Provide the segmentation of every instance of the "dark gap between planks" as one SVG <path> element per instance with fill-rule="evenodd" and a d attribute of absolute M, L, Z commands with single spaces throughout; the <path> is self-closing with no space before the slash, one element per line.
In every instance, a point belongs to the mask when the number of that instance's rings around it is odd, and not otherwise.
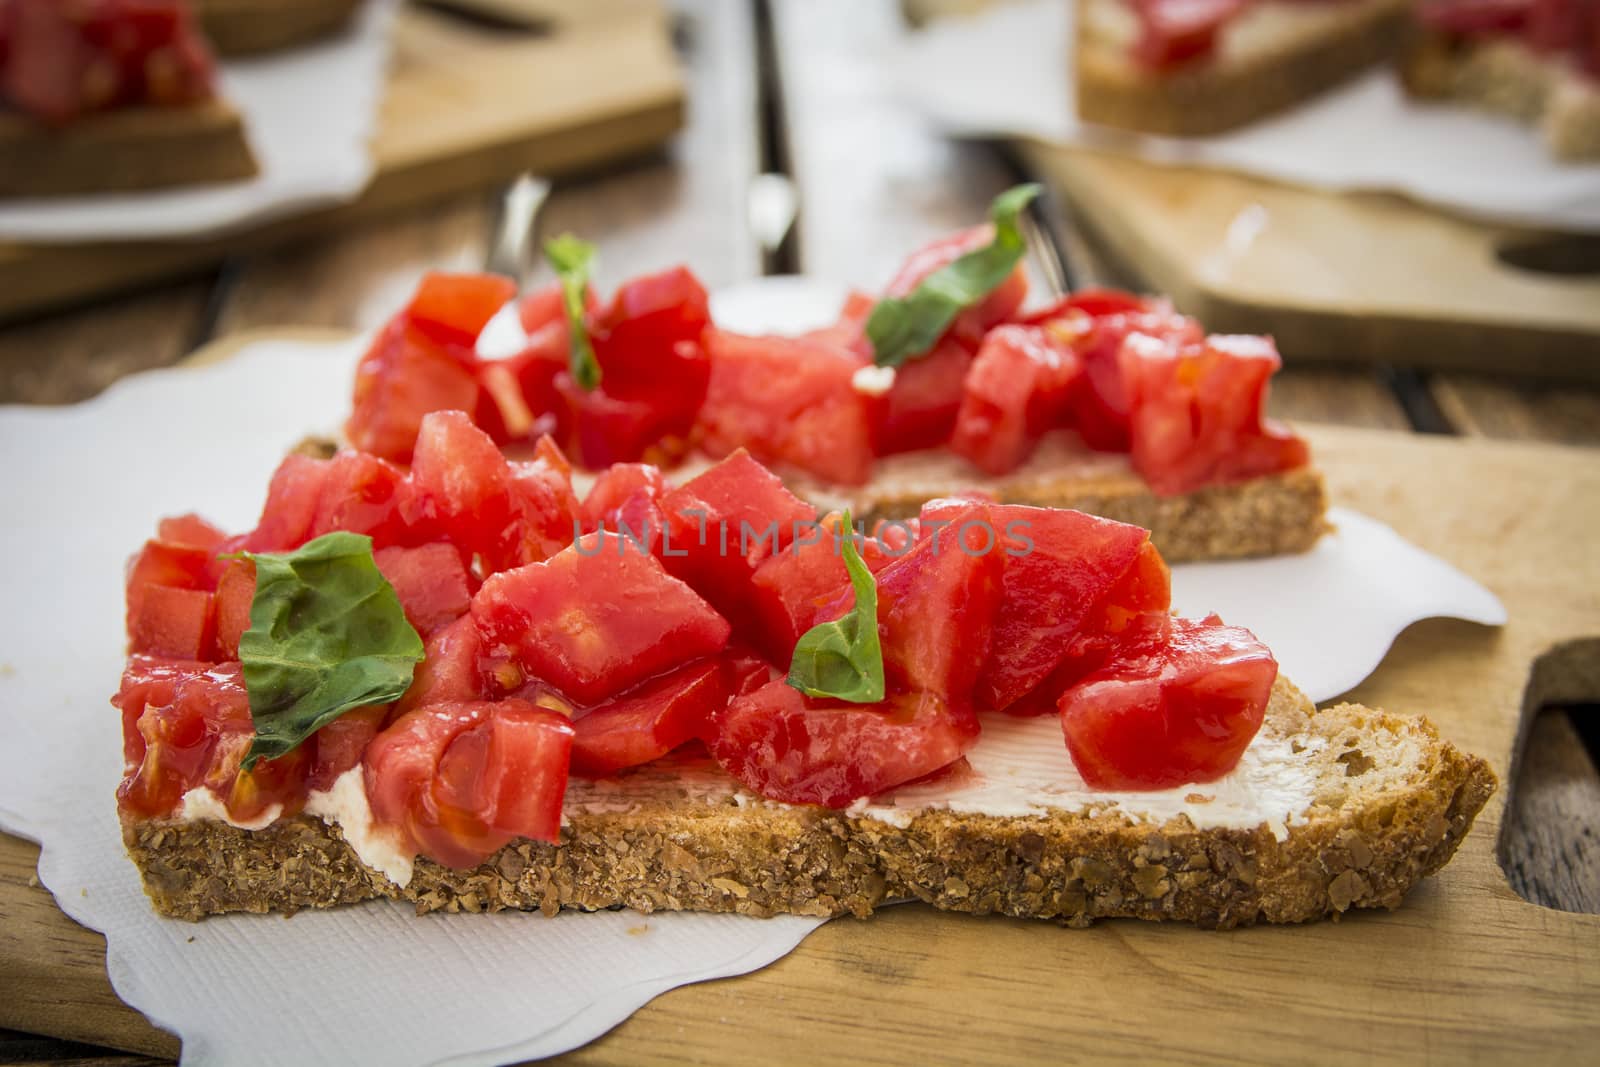
<path fill-rule="evenodd" d="M 778 174 L 794 180 L 793 160 L 784 119 L 784 93 L 771 0 L 751 0 L 755 43 L 758 164 L 760 173 Z M 764 275 L 799 273 L 800 258 L 798 218 L 775 248 L 762 248 L 762 271 Z"/>

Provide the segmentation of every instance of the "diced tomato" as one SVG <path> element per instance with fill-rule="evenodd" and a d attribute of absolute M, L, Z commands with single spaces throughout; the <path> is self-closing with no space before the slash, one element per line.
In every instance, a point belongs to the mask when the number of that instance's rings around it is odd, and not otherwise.
<path fill-rule="evenodd" d="M 470 615 L 465 615 L 435 631 L 425 641 L 425 659 L 415 670 L 413 682 L 396 706 L 396 714 L 402 714 L 427 705 L 469 702 L 502 696 L 521 685 L 522 679 L 519 670 L 507 686 L 491 686 L 483 673 L 482 639 L 475 621 Z"/>
<path fill-rule="evenodd" d="M 702 335 L 711 323 L 707 292 L 690 270 L 681 266 L 625 282 L 608 301 L 588 313 L 586 323 L 608 394 L 622 399 L 645 400 L 660 411 L 663 434 L 686 436 L 704 397 L 711 367 L 701 345 Z"/>
<path fill-rule="evenodd" d="M 1045 680 L 1066 655 L 1067 643 L 1096 605 L 1137 561 L 1149 536 L 1144 529 L 1068 510 L 1044 509 L 1015 505 L 991 505 L 990 521 L 1003 541 L 1004 561 L 1001 602 L 993 628 L 989 659 L 977 684 L 977 703 L 980 708 L 1002 710 Z"/>
<path fill-rule="evenodd" d="M 987 504 L 969 503 L 945 517 L 949 528 L 917 542 L 906 554 L 885 564 L 876 574 L 879 630 L 887 683 L 893 689 L 935 693 L 953 704 L 970 705 L 980 670 L 988 657 L 988 640 L 1000 602 L 1002 572 L 1005 564 L 1003 531 L 994 528 Z M 817 613 L 817 621 L 839 618 L 855 604 L 854 590 L 847 590 Z"/>
<path fill-rule="evenodd" d="M 621 533 L 645 545 L 651 545 L 662 529 L 661 513 L 657 503 L 665 493 L 665 481 L 660 469 L 648 464 L 617 464 L 600 473 L 583 500 L 580 510 L 583 532 L 590 533 L 602 528 Z"/>
<path fill-rule="evenodd" d="M 1135 468 L 1158 494 L 1181 494 L 1212 484 L 1227 484 L 1302 466 L 1310 459 L 1306 442 L 1263 416 L 1269 378 L 1282 363 L 1269 337 L 1211 336 L 1203 344 L 1180 344 L 1135 335 L 1124 344 L 1119 363 L 1132 398 L 1132 457 Z"/>
<path fill-rule="evenodd" d="M 1135 333 L 1183 342 L 1198 341 L 1203 335 L 1198 323 L 1188 317 L 1175 314 L 1163 305 L 1151 305 L 1148 310 L 1135 313 L 1116 313 L 1093 319 L 1091 330 L 1074 343 L 1083 362 L 1084 373 L 1073 401 L 1073 422 L 1089 447 L 1105 451 L 1126 452 L 1130 446 L 1130 423 L 1133 401 L 1124 378 L 1120 355 L 1125 339 Z"/>
<path fill-rule="evenodd" d="M 431 272 L 425 275 L 404 312 L 419 331 L 440 342 L 469 347 L 475 344 L 487 323 L 515 296 L 516 284 L 509 279 L 498 275 Z"/>
<path fill-rule="evenodd" d="M 280 463 L 271 480 L 265 505 L 255 530 L 246 537 L 244 547 L 253 552 L 285 551 L 295 549 L 309 540 L 331 467 L 330 461 L 318 459 L 298 453 L 291 453 Z"/>
<path fill-rule="evenodd" d="M 865 335 L 865 324 L 876 304 L 876 299 L 870 294 L 859 291 L 853 291 L 848 295 L 836 323 L 801 334 L 800 339 L 852 350 L 862 362 L 871 362 L 872 352 Z"/>
<path fill-rule="evenodd" d="M 553 377 L 553 386 L 563 405 L 560 424 L 567 427 L 570 448 L 585 467 L 603 468 L 617 462 L 631 462 L 643 459 L 665 462 L 675 461 L 687 451 L 687 437 L 674 429 L 676 416 L 648 398 L 624 399 L 613 394 L 605 380 L 594 390 L 583 390 L 564 368 Z"/>
<path fill-rule="evenodd" d="M 966 706 L 949 704 L 934 693 L 894 694 L 878 705 L 861 705 L 806 697 L 780 679 L 735 699 L 714 719 L 715 733 L 707 744 L 716 760 L 730 775 L 760 795 L 782 802 L 840 807 L 932 773 L 962 757 L 979 735 L 976 716 Z"/>
<path fill-rule="evenodd" d="M 328 790 L 341 775 L 360 764 L 367 747 L 384 725 L 390 710 L 389 704 L 350 710 L 316 731 L 312 743 L 312 753 L 306 776 L 307 790 Z"/>
<path fill-rule="evenodd" d="M 255 734 L 239 664 L 214 665 L 137 656 L 130 658 L 118 696 L 112 701 L 122 712 L 126 768 L 117 796 L 124 811 L 151 818 L 172 814 L 187 791 L 203 786 L 210 788 L 225 805 L 230 816 L 244 822 L 261 816 L 277 803 L 286 815 L 299 811 L 304 799 L 305 746 L 275 760 L 261 760 L 252 772 L 243 772 L 239 765 Z"/>
<path fill-rule="evenodd" d="M 833 483 L 857 485 L 871 477 L 873 400 L 854 389 L 853 378 L 863 361 L 848 349 L 827 343 L 790 338 L 743 336 L 712 328 L 705 336 L 712 369 L 707 395 L 699 417 L 702 448 L 717 457 L 745 447 L 764 462 L 783 465 Z"/>
<path fill-rule="evenodd" d="M 1062 693 L 1059 708 L 1067 746 L 1080 773 L 1092 788 L 1131 790 L 1156 789 L 1215 780 L 1233 769 L 1260 726 L 1278 670 L 1272 654 L 1246 629 L 1224 626 L 1214 615 L 1202 621 L 1155 618 L 1131 630 L 1109 662 Z"/>
<path fill-rule="evenodd" d="M 508 569 L 549 558 L 573 542 L 579 522 L 579 503 L 571 483 L 571 468 L 555 446 L 546 439 L 541 441 L 541 453 L 534 461 L 510 463 L 509 468 L 509 488 L 513 520 L 502 539 L 500 552 L 488 560 L 492 570 Z"/>
<path fill-rule="evenodd" d="M 215 610 L 213 593 L 162 585 L 150 585 L 142 590 L 129 623 L 130 651 L 172 659 L 209 660 L 215 657 Z"/>
<path fill-rule="evenodd" d="M 686 585 L 666 573 L 657 559 L 639 552 L 612 533 L 590 534 L 548 560 L 491 576 L 475 596 L 471 610 L 482 637 L 485 669 L 492 673 L 509 670 L 544 680 L 581 704 L 595 704 L 665 670 L 720 651 L 729 641 L 730 625 Z"/>
<path fill-rule="evenodd" d="M 225 533 L 199 516 L 192 513 L 174 517 L 165 518 L 159 521 L 157 540 L 171 545 L 202 549 L 214 553 L 227 538 Z"/>
<path fill-rule="evenodd" d="M 405 536 L 405 523 L 401 513 L 401 503 L 405 488 L 405 473 L 392 463 L 363 452 L 346 450 L 335 455 L 321 474 L 315 509 L 303 540 L 308 541 L 333 531 L 346 531 L 368 535 L 377 547 L 393 545 Z"/>
<path fill-rule="evenodd" d="M 1089 287 L 1066 294 L 1042 308 L 1018 317 L 1017 321 L 1025 325 L 1040 325 L 1070 317 L 1075 312 L 1086 314 L 1092 319 L 1105 318 L 1113 315 L 1142 312 L 1147 309 L 1147 300 L 1124 290 Z"/>
<path fill-rule="evenodd" d="M 907 362 L 896 369 L 894 382 L 879 407 L 874 439 L 877 454 L 884 455 L 935 447 L 948 441 L 955 426 L 963 395 L 963 387 L 974 357 L 966 341 L 951 335 L 938 342 L 927 354 Z"/>
<path fill-rule="evenodd" d="M 174 589 L 208 591 L 214 588 L 213 568 L 214 554 L 212 549 L 156 539 L 149 541 L 128 563 L 125 584 L 126 606 L 125 625 L 131 638 L 141 611 L 142 601 L 148 590 L 158 587 L 169 587 Z"/>
<path fill-rule="evenodd" d="M 520 700 L 429 705 L 405 714 L 374 738 L 364 758 L 366 784 L 376 822 L 400 829 L 416 851 L 448 867 L 473 867 L 508 842 L 520 837 L 555 842 L 558 838 L 573 730 L 565 718 Z"/>
<path fill-rule="evenodd" d="M 473 590 L 471 576 L 463 562 L 459 550 L 449 543 L 436 542 L 412 548 L 389 547 L 374 552 L 374 563 L 393 587 L 411 625 L 421 634 L 426 636 L 464 615 L 470 603 Z"/>
<path fill-rule="evenodd" d="M 939 239 L 913 253 L 908 259 L 886 289 L 886 296 L 897 298 L 908 296 L 928 276 L 969 252 L 984 246 L 994 239 L 993 224 L 986 223 Z M 1028 286 L 1024 267 L 1020 262 L 1007 279 L 976 305 L 961 312 L 952 324 L 947 335 L 964 340 L 970 348 L 975 348 L 989 328 L 1012 317 L 1027 299 Z"/>
<path fill-rule="evenodd" d="M 346 437 L 356 449 L 396 462 L 409 462 L 424 415 L 444 410 L 474 411 L 480 390 L 473 369 L 474 360 L 469 349 L 448 347 L 418 330 L 403 313 L 388 324 L 358 364 L 351 415 L 345 426 Z"/>
<path fill-rule="evenodd" d="M 683 581 L 735 622 L 745 622 L 750 613 L 750 578 L 761 561 L 789 543 L 816 518 L 816 509 L 792 494 L 779 479 L 742 449 L 663 496 L 659 504 L 669 534 L 660 549 L 666 570 Z"/>
<path fill-rule="evenodd" d="M 1244 7 L 1244 0 L 1136 0 L 1134 7 L 1140 21 L 1140 34 L 1134 46 L 1133 55 L 1135 61 L 1152 70 L 1164 71 L 1213 54 L 1220 29 Z"/>
<path fill-rule="evenodd" d="M 1030 454 L 1040 435 L 1066 419 L 1074 385 L 1082 372 L 1082 362 L 1072 350 L 1053 341 L 1047 328 L 1007 325 L 991 330 L 967 374 L 951 448 L 985 472 L 997 476 L 1015 469 Z"/>
<path fill-rule="evenodd" d="M 591 709 L 574 720 L 575 737 L 572 754 L 572 772 L 587 777 L 603 777 L 654 760 L 705 733 L 712 714 L 725 707 L 732 695 L 729 666 L 719 657 L 691 664 L 642 684 Z"/>
<path fill-rule="evenodd" d="M 251 560 L 241 559 L 227 562 L 222 570 L 215 595 L 215 636 L 218 659 L 225 661 L 239 659 L 239 639 L 251 626 L 250 616 L 255 590 L 255 565 Z"/>
<path fill-rule="evenodd" d="M 1445 31 L 1458 34 L 1509 33 L 1520 31 L 1529 25 L 1535 6 L 1532 0 L 1450 0 L 1444 2 L 1426 0 L 1417 6 L 1417 17 L 1423 24 Z"/>

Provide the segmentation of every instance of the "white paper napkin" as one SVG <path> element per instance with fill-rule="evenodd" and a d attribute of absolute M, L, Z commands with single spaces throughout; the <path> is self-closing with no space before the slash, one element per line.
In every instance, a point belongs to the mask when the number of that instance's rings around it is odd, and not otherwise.
<path fill-rule="evenodd" d="M 268 56 L 230 60 L 222 65 L 220 90 L 245 117 L 246 130 L 261 173 L 246 181 L 145 192 L 104 194 L 80 197 L 0 200 L 0 239 L 45 243 L 149 239 L 199 239 L 315 207 L 353 200 L 371 180 L 373 165 L 368 148 L 383 97 L 391 25 L 399 0 L 369 0 L 349 30 L 337 37 Z"/>
<path fill-rule="evenodd" d="M 667 988 L 759 968 L 791 950 L 819 921 L 690 914 L 440 915 L 418 918 L 402 905 L 376 903 L 292 918 L 220 917 L 197 925 L 160 919 L 151 912 L 120 841 L 112 794 L 121 771 L 119 718 L 108 702 L 122 669 L 122 562 L 164 515 L 196 510 L 234 530 L 254 524 L 269 476 L 285 450 L 306 433 L 337 428 L 347 410 L 352 371 L 364 344 L 262 341 L 221 365 L 138 374 L 83 405 L 53 409 L 0 407 L 0 454 L 10 457 L 4 486 L 10 518 L 0 529 L 0 575 L 10 608 L 0 618 L 0 825 L 44 844 L 40 878 L 71 917 L 108 935 L 108 973 L 122 998 L 183 1039 L 185 1064 L 488 1064 L 553 1054 L 592 1041 Z M 1263 562 L 1183 566 L 1174 571 L 1177 603 L 1255 628 L 1278 650 L 1286 672 L 1315 698 L 1329 698 L 1365 676 L 1401 627 L 1440 613 L 1496 624 L 1505 614 L 1491 594 L 1369 518 L 1340 512 L 1341 532 L 1310 555 Z M 748 329 L 816 326 L 837 308 L 838 289 L 798 278 L 737 287 L 714 297 L 718 318 Z"/>
<path fill-rule="evenodd" d="M 905 101 L 952 134 L 971 136 L 1018 135 L 1126 152 L 1155 162 L 1210 166 L 1322 189 L 1394 192 L 1474 217 L 1583 231 L 1600 231 L 1600 163 L 1561 163 L 1552 159 L 1538 134 L 1523 124 L 1456 106 L 1411 103 L 1390 70 L 1377 70 L 1291 111 L 1226 134 L 1192 140 L 1144 136 L 1079 123 L 1073 97 L 1071 34 L 1075 5 L 1064 0 L 1000 3 L 972 17 L 936 21 L 884 58 Z"/>

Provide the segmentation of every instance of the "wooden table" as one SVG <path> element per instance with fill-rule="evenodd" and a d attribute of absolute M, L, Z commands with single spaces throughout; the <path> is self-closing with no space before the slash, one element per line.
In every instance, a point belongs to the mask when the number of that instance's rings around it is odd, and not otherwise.
<path fill-rule="evenodd" d="M 690 126 L 665 157 L 560 185 L 545 210 L 546 232 L 572 230 L 599 244 L 602 287 L 642 270 L 687 260 L 712 288 L 774 270 L 800 270 L 866 285 L 883 284 L 907 249 L 979 218 L 991 197 L 1018 178 L 1004 151 L 939 140 L 891 97 L 874 57 L 906 30 L 893 6 L 846 0 L 687 0 L 679 4 L 678 35 L 691 75 Z M 89 398 L 126 373 L 173 364 L 203 342 L 283 324 L 370 329 L 401 303 L 423 270 L 480 265 L 493 227 L 496 197 L 469 194 L 345 233 L 230 261 L 218 270 L 128 297 L 0 329 L 0 402 L 58 404 Z M 1600 446 L 1600 390 L 1458 375 L 1290 366 L 1277 379 L 1270 406 L 1278 417 L 1363 426 Z M 1568 910 L 1600 911 L 1600 868 L 1583 849 L 1600 817 L 1600 779 L 1593 760 L 1598 715 L 1557 709 L 1536 722 L 1502 848 L 1514 885 L 1528 898 Z M 750 179 L 764 171 L 788 172 L 800 196 L 797 230 L 777 249 L 759 248 L 745 213 Z M 0 1062 L 142 1063 L 153 1060 L 0 1029 Z M 1109 269 L 1071 225 L 1071 205 L 1062 205 L 1060 235 L 1078 282 L 1138 283 Z M 46 988 L 59 958 L 104 952 L 98 934 L 82 933 L 54 947 L 27 979 Z M 0 836 L 0 878 L 28 882 L 36 854 L 32 846 Z M 107 987 L 101 995 L 70 1007 L 78 1016 L 127 1012 Z M 151 1030 L 141 1051 L 171 1057 L 177 1043 Z M 572 1054 L 587 1063 L 605 1060 L 593 1048 Z M 55 907 L 41 888 L 36 907 Z"/>

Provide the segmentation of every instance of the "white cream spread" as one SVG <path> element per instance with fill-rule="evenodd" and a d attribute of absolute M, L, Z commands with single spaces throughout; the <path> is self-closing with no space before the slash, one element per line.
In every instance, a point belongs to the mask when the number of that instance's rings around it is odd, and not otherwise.
<path fill-rule="evenodd" d="M 340 775 L 327 791 L 312 791 L 308 796 L 305 808 L 307 814 L 322 818 L 325 823 L 338 825 L 346 841 L 364 865 L 383 874 L 391 882 L 402 888 L 409 884 L 413 874 L 414 857 L 401 846 L 397 833 L 388 828 L 378 826 L 373 817 L 365 788 L 363 768 L 359 764 Z"/>
<path fill-rule="evenodd" d="M 887 394 L 892 388 L 896 379 L 896 368 L 889 366 L 869 366 L 860 367 L 852 376 L 852 387 L 856 392 L 873 397 L 881 397 Z"/>
<path fill-rule="evenodd" d="M 241 822 L 231 818 L 224 804 L 212 790 L 203 786 L 188 790 L 183 796 L 177 816 L 180 821 L 193 822 L 206 820 L 224 822 L 237 828 L 252 831 L 263 829 L 277 820 L 282 812 L 282 805 L 275 804 L 266 809 L 261 816 L 254 820 Z"/>

